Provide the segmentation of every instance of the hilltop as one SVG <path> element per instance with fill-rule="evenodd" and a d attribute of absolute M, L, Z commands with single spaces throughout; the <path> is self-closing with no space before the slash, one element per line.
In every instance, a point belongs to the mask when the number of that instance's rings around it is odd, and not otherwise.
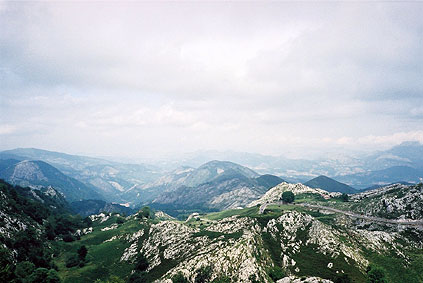
<path fill-rule="evenodd" d="M 350 194 L 353 194 L 357 192 L 355 189 L 343 183 L 337 181 L 333 179 L 326 176 L 321 175 L 308 181 L 303 184 L 312 188 L 319 188 L 325 190 L 329 192 L 338 192 Z"/>

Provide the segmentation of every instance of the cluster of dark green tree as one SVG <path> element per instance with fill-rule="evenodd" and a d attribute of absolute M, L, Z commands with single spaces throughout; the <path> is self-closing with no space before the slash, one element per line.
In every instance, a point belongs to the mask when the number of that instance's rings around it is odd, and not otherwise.
<path fill-rule="evenodd" d="M 367 282 L 370 283 L 387 283 L 388 281 L 385 274 L 385 270 L 382 268 L 378 266 L 373 265 L 369 265 L 367 268 Z"/>
<path fill-rule="evenodd" d="M 291 191 L 286 191 L 282 193 L 281 200 L 286 203 L 290 203 L 294 202 L 295 198 L 295 196 L 293 192 Z"/>
<path fill-rule="evenodd" d="M 88 251 L 85 245 L 82 245 L 82 246 L 78 248 L 77 253 L 72 253 L 67 255 L 65 264 L 67 268 L 69 268 L 77 266 L 82 267 L 85 265 L 86 261 L 86 256 L 88 252 Z"/>
<path fill-rule="evenodd" d="M 149 282 L 148 278 L 148 274 L 147 270 L 149 266 L 149 263 L 147 259 L 143 254 L 139 254 L 137 258 L 136 258 L 134 271 L 129 278 L 129 282 L 132 283 L 144 283 Z"/>
<path fill-rule="evenodd" d="M 74 236 L 77 229 L 88 227 L 90 225 L 89 221 L 85 221 L 79 216 L 71 215 L 63 199 L 50 197 L 40 191 L 34 191 L 30 189 L 11 185 L 0 179 L 0 203 L 2 212 L 5 216 L 0 219 L 0 226 L 6 226 L 6 221 L 17 220 L 21 223 L 21 227 L 15 229 L 11 229 L 6 233 L 0 235 L 0 246 L 2 247 L 0 253 L 0 282 L 59 282 L 56 270 L 57 268 L 51 260 L 54 253 L 49 242 L 59 238 L 70 241 L 76 240 Z"/>
<path fill-rule="evenodd" d="M 150 207 L 146 206 L 145 206 L 141 208 L 136 215 L 137 217 L 137 218 L 141 219 L 145 218 L 146 219 L 150 219 L 154 218 L 154 212 L 151 211 Z"/>
<path fill-rule="evenodd" d="M 36 267 L 34 263 L 27 261 L 21 261 L 16 264 L 10 260 L 11 258 L 8 250 L 0 248 L 0 282 L 25 283 L 37 283 L 41 282 L 52 283 L 59 283 L 60 279 L 56 270 L 53 268 Z"/>

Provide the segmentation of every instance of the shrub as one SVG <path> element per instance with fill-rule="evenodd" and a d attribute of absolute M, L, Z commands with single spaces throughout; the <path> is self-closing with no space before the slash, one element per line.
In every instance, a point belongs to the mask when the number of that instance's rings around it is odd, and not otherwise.
<path fill-rule="evenodd" d="M 145 283 L 149 282 L 147 276 L 147 272 L 143 271 L 142 272 L 136 271 L 130 276 L 129 281 L 129 282 L 134 283 Z"/>
<path fill-rule="evenodd" d="M 13 259 L 10 253 L 7 249 L 0 247 L 0 282 L 9 282 L 13 277 L 13 270 L 14 266 L 13 263 Z"/>
<path fill-rule="evenodd" d="M 371 266 L 368 267 L 367 272 L 367 282 L 370 283 L 386 283 L 388 282 L 385 276 L 385 270 L 380 267 L 371 265 Z"/>
<path fill-rule="evenodd" d="M 66 267 L 69 268 L 76 266 L 78 266 L 80 263 L 80 258 L 75 254 L 71 254 L 67 256 L 65 262 Z"/>
<path fill-rule="evenodd" d="M 144 207 L 138 212 L 137 217 L 141 219 L 144 218 L 152 218 L 152 214 L 150 208 L 147 206 Z"/>
<path fill-rule="evenodd" d="M 27 261 L 23 261 L 23 262 L 18 263 L 16 267 L 15 272 L 16 277 L 20 279 L 24 279 L 28 277 L 29 275 L 33 273 L 35 269 L 35 265 L 32 263 Z"/>
<path fill-rule="evenodd" d="M 50 283 L 57 283 L 61 282 L 60 278 L 56 270 L 52 269 L 51 268 L 48 272 L 47 277 L 45 282 Z"/>
<path fill-rule="evenodd" d="M 351 280 L 347 274 L 343 274 L 337 277 L 336 278 L 334 281 L 334 283 L 351 283 Z"/>
<path fill-rule="evenodd" d="M 71 242 L 75 241 L 75 238 L 70 234 L 65 234 L 63 237 L 63 241 L 66 242 Z"/>
<path fill-rule="evenodd" d="M 275 266 L 269 270 L 268 274 L 271 279 L 275 282 L 280 279 L 281 279 L 286 276 L 285 275 L 284 271 L 279 266 Z"/>
<path fill-rule="evenodd" d="M 82 261 L 84 261 L 86 257 L 88 251 L 85 245 L 83 245 L 79 248 L 78 248 L 77 252 L 79 257 Z"/>
<path fill-rule="evenodd" d="M 117 217 L 116 219 L 116 223 L 119 224 L 121 224 L 125 223 L 125 219 L 122 217 Z"/>
<path fill-rule="evenodd" d="M 25 281 L 33 283 L 37 282 L 38 283 L 45 282 L 48 274 L 48 269 L 44 268 L 38 268 L 28 277 L 29 278 Z"/>
<path fill-rule="evenodd" d="M 209 282 L 212 274 L 212 267 L 210 266 L 203 266 L 196 271 L 195 283 L 202 283 Z"/>
<path fill-rule="evenodd" d="M 184 276 L 182 273 L 183 272 L 179 272 L 171 278 L 172 282 L 175 283 L 187 283 L 189 282 Z"/>
<path fill-rule="evenodd" d="M 211 282 L 213 283 L 231 283 L 232 281 L 229 277 L 225 276 L 220 276 L 218 277 Z"/>
<path fill-rule="evenodd" d="M 137 259 L 135 269 L 137 271 L 143 272 L 141 271 L 146 271 L 149 265 L 148 260 L 144 255 L 140 254 Z"/>

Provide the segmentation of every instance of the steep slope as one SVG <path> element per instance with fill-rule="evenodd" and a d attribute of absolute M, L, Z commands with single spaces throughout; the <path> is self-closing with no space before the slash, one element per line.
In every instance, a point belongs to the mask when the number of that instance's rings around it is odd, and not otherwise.
<path fill-rule="evenodd" d="M 353 188 L 343 183 L 341 183 L 337 181 L 326 176 L 321 175 L 308 181 L 303 184 L 312 188 L 319 188 L 325 190 L 329 192 L 338 192 L 350 194 L 356 193 L 357 191 Z"/>
<path fill-rule="evenodd" d="M 68 205 L 61 194 L 51 187 L 38 190 L 11 185 L 0 179 L 0 282 L 61 282 L 55 266 L 52 262 L 54 251 L 53 247 L 54 241 L 67 236 L 71 239 L 78 228 L 85 227 L 81 219 L 68 214 Z"/>
<path fill-rule="evenodd" d="M 269 189 L 283 182 L 285 182 L 284 180 L 276 176 L 268 174 L 264 174 L 266 175 L 262 175 L 256 178 L 257 183 L 261 186 L 269 188 Z"/>
<path fill-rule="evenodd" d="M 125 192 L 134 186 L 141 185 L 152 182 L 162 175 L 158 168 L 149 165 L 141 164 L 125 164 L 102 159 L 68 154 L 32 148 L 20 148 L 6 151 L 0 152 L 0 159 L 9 156 L 13 156 L 20 160 L 40 160 L 48 163 L 55 167 L 65 174 L 87 185 L 99 188 L 108 201 L 114 201 L 129 202 L 133 201 L 133 195 L 129 194 L 125 199 Z"/>
<path fill-rule="evenodd" d="M 7 167 L 0 171 L 0 177 L 12 184 L 19 185 L 25 187 L 27 186 L 40 188 L 43 187 L 52 186 L 59 191 L 64 194 L 68 201 L 74 201 L 84 199 L 104 199 L 95 187 L 90 187 L 82 183 L 75 179 L 65 175 L 57 169 L 47 163 L 40 161 L 29 161 L 25 160 L 16 163 L 12 161 Z"/>

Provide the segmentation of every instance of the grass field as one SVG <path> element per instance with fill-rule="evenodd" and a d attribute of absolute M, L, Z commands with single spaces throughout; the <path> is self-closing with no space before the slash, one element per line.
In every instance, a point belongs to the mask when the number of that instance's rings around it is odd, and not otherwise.
<path fill-rule="evenodd" d="M 103 231 L 101 229 L 113 223 L 117 219 L 113 217 L 99 226 L 95 226 L 92 233 L 82 236 L 80 240 L 68 243 L 64 242 L 57 242 L 55 249 L 61 251 L 54 261 L 59 269 L 59 275 L 64 282 L 77 283 L 93 282 L 97 279 L 106 280 L 112 275 L 125 279 L 130 273 L 133 268 L 133 266 L 127 262 L 121 262 L 120 259 L 124 251 L 130 244 L 127 240 L 118 238 L 112 241 L 104 242 L 115 236 L 117 237 L 123 235 L 131 234 L 145 227 L 146 226 L 135 219 L 128 220 L 124 223 L 119 225 L 116 229 Z M 77 249 L 83 245 L 87 246 L 88 252 L 85 265 L 82 267 L 77 266 L 69 268 L 65 266 L 66 259 L 69 255 L 77 253 Z"/>

